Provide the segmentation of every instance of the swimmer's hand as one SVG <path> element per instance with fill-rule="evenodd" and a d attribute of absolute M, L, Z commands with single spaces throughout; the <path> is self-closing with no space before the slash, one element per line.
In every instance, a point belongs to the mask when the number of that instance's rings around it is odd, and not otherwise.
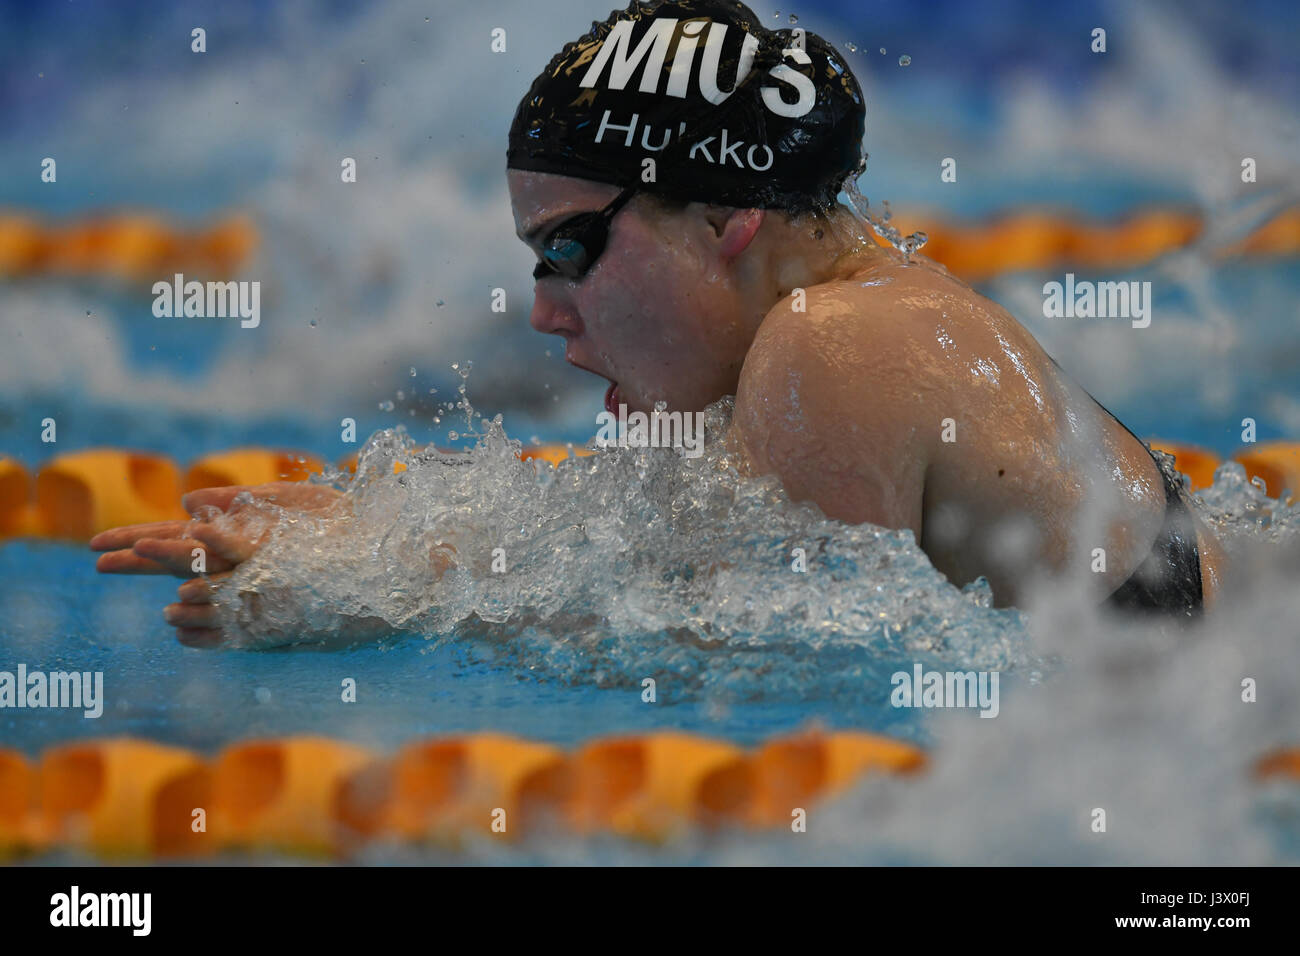
<path fill-rule="evenodd" d="M 179 641 L 194 646 L 212 646 L 221 641 L 216 607 L 211 603 L 216 583 L 257 552 L 273 528 L 259 504 L 268 503 L 287 510 L 321 512 L 339 506 L 343 496 L 331 487 L 301 482 L 277 482 L 254 486 L 236 486 L 202 489 L 185 495 L 181 503 L 194 518 L 190 519 L 116 527 L 96 535 L 90 542 L 91 549 L 104 552 L 95 565 L 101 573 L 134 574 L 168 574 L 190 579 L 178 589 L 179 601 L 163 610 L 167 623 L 177 628 Z M 205 551 L 205 575 L 193 570 L 195 547 Z M 219 526 L 213 521 L 220 516 L 226 516 Z"/>

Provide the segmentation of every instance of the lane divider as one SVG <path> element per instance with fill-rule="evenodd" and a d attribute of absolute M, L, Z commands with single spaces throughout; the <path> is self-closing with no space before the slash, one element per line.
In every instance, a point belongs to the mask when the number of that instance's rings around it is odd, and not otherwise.
<path fill-rule="evenodd" d="M 1153 260 L 1169 252 L 1189 246 L 1201 236 L 1205 223 L 1196 211 L 1157 208 L 1138 211 L 1116 222 L 1092 221 L 1046 210 L 1029 209 L 1013 211 L 982 222 L 961 223 L 919 213 L 894 216 L 892 222 L 904 235 L 920 228 L 930 237 L 922 252 L 965 280 L 978 282 L 1009 272 L 1031 270 L 1094 270 L 1131 268 Z M 1221 250 L 1221 257 L 1292 257 L 1300 254 L 1300 206 L 1283 210 L 1241 240 Z M 876 235 L 877 244 L 888 246 L 888 241 Z"/>
<path fill-rule="evenodd" d="M 235 485 L 262 484 L 282 480 L 305 480 L 312 474 L 320 474 L 324 468 L 322 460 L 312 455 L 249 447 L 208 455 L 193 463 L 185 473 L 183 490 L 187 492 L 202 488 Z"/>
<path fill-rule="evenodd" d="M 389 758 L 351 743 L 311 735 L 233 743 L 210 761 L 187 749 L 128 738 L 80 741 L 48 748 L 34 766 L 16 751 L 0 749 L 0 859 L 70 848 L 109 859 L 190 858 L 221 852 L 269 852 L 311 857 L 346 856 L 373 841 L 452 846 L 467 837 L 491 837 L 511 841 L 541 831 L 582 836 L 610 832 L 627 838 L 660 842 L 693 829 L 782 826 L 870 773 L 907 774 L 924 766 L 924 753 L 911 744 L 867 733 L 810 731 L 772 741 L 753 751 L 694 734 L 671 732 L 626 735 L 591 741 L 569 752 L 548 744 L 490 732 L 414 741 Z"/>
<path fill-rule="evenodd" d="M 84 541 L 100 530 L 122 524 L 131 524 L 188 517 L 180 505 L 180 469 L 165 455 L 106 449 L 93 449 L 58 456 L 40 469 L 35 480 L 36 514 L 44 537 Z"/>
<path fill-rule="evenodd" d="M 229 485 L 253 485 L 282 480 L 303 480 L 324 470 L 324 461 L 313 454 L 266 448 L 246 447 L 205 455 L 183 470 L 164 454 L 108 448 L 92 449 L 56 456 L 41 466 L 33 482 L 27 469 L 15 459 L 0 456 L 0 540 L 11 537 L 31 537 L 84 542 L 101 531 L 121 525 L 188 518 L 179 501 L 184 493 L 199 488 Z M 555 465 L 570 454 L 567 445 L 540 445 L 522 450 L 520 458 Z M 356 454 L 343 459 L 338 466 L 356 472 Z M 576 457 L 593 454 L 581 448 L 571 451 Z M 397 462 L 394 471 L 405 471 L 405 465 Z"/>
<path fill-rule="evenodd" d="M 107 857 L 175 856 L 201 852 L 204 845 L 191 828 L 191 811 L 211 794 L 211 771 L 197 755 L 185 749 L 130 739 L 68 743 L 45 751 L 40 762 L 36 782 L 39 802 L 37 820 L 27 828 L 27 833 L 44 845 L 92 850 Z"/>
<path fill-rule="evenodd" d="M 318 737 L 298 737 L 279 740 L 263 740 L 240 743 L 226 749 L 214 763 L 211 829 L 222 849 L 265 850 L 323 856 L 337 850 L 338 809 L 337 801 L 342 781 L 372 759 L 369 752 L 359 746 Z"/>
<path fill-rule="evenodd" d="M 94 449 L 56 456 L 41 467 L 33 481 L 21 462 L 0 456 L 0 541 L 13 536 L 85 541 L 100 531 L 120 525 L 187 518 L 179 499 L 186 490 L 222 485 L 251 485 L 280 480 L 302 480 L 323 470 L 324 462 L 317 456 L 289 451 L 249 447 L 215 453 L 196 460 L 185 471 L 163 454 L 115 449 Z M 1300 492 L 1300 442 L 1277 441 L 1248 446 L 1233 456 L 1250 478 L 1262 481 L 1269 496 L 1294 502 Z M 1153 439 L 1150 444 L 1175 456 L 1176 467 L 1189 476 L 1193 491 L 1210 486 L 1221 459 L 1214 453 L 1193 445 Z M 594 453 L 560 443 L 523 448 L 520 458 L 553 467 L 570 456 L 584 457 Z M 355 472 L 356 454 L 341 461 L 339 466 Z M 406 470 L 400 461 L 394 471 Z"/>
<path fill-rule="evenodd" d="M 20 213 L 0 213 L 0 277 L 47 275 L 77 276 L 100 275 L 135 281 L 169 280 L 174 272 L 203 273 L 205 279 L 229 278 L 250 256 L 258 243 L 258 233 L 251 219 L 242 215 L 227 217 L 203 229 L 180 229 L 149 213 L 128 213 L 101 215 L 63 224 L 47 224 Z"/>
<path fill-rule="evenodd" d="M 0 456 L 0 539 L 13 536 L 35 535 L 39 533 L 39 524 L 37 520 L 32 483 L 27 471 L 20 463 L 10 457 Z"/>
<path fill-rule="evenodd" d="M 1242 465 L 1249 479 L 1262 482 L 1267 496 L 1293 504 L 1300 493 L 1300 442 L 1274 441 L 1246 446 L 1231 458 Z M 1149 443 L 1154 447 L 1173 455 L 1179 471 L 1189 476 L 1193 491 L 1212 486 L 1214 472 L 1223 462 L 1213 452 L 1191 445 L 1152 439 Z"/>
<path fill-rule="evenodd" d="M 374 761 L 342 782 L 338 797 L 338 819 L 354 840 L 385 839 L 442 842 L 453 841 L 459 833 L 478 827 L 489 830 L 493 814 L 499 807 L 504 815 L 506 837 L 511 839 L 546 815 L 546 807 L 559 805 L 571 792 L 564 753 L 555 747 L 494 733 L 482 733 L 463 737 L 418 741 L 406 746 L 392 758 Z"/>
<path fill-rule="evenodd" d="M 898 216 L 892 221 L 905 233 L 921 228 L 931 236 L 924 253 L 967 280 L 977 281 L 1015 270 L 1061 268 L 1088 269 L 1133 267 L 1194 242 L 1204 230 L 1202 214 L 1185 208 L 1142 208 L 1117 221 L 1094 221 L 1062 211 L 1027 208 L 1009 211 L 979 222 L 948 221 L 922 211 Z M 212 273 L 208 278 L 229 277 L 246 261 L 260 242 L 257 227 L 247 215 L 233 215 L 200 229 L 177 228 L 151 212 L 131 212 L 97 216 L 62 224 L 46 224 L 22 212 L 0 213 L 0 277 L 42 275 L 106 275 L 133 280 L 156 279 L 179 271 Z M 1221 252 L 1222 256 L 1281 257 L 1300 255 L 1300 206 L 1285 209 Z"/>
<path fill-rule="evenodd" d="M 672 731 L 617 736 L 595 740 L 569 750 L 504 734 L 485 732 L 414 741 L 388 757 L 352 743 L 311 735 L 235 742 L 210 761 L 187 749 L 127 737 L 79 741 L 48 748 L 34 764 L 16 751 L 0 749 L 0 859 L 10 861 L 54 850 L 74 850 L 110 860 L 193 859 L 220 853 L 266 853 L 313 858 L 346 858 L 372 845 L 416 845 L 454 849 L 466 839 L 514 841 L 541 833 L 583 838 L 603 833 L 658 844 L 692 832 L 766 829 L 776 833 L 874 773 L 905 779 L 925 770 L 928 757 L 912 744 L 867 732 L 813 730 L 776 738 L 749 749 L 707 737 Z M 1300 748 L 1283 749 L 1262 755 L 1247 768 L 1257 782 L 1300 781 Z"/>

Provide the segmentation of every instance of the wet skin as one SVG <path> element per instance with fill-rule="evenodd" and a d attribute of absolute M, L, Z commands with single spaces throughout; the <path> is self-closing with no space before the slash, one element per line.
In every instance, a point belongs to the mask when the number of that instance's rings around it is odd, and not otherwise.
<path fill-rule="evenodd" d="M 691 204 L 668 212 L 637 198 L 614 219 L 605 252 L 586 275 L 575 282 L 555 274 L 537 281 L 530 324 L 564 339 L 566 360 L 617 384 L 616 400 L 647 413 L 662 399 L 670 410 L 696 411 L 729 394 L 737 399 L 729 440 L 750 472 L 775 475 L 793 499 L 815 502 L 829 517 L 911 531 L 936 567 L 958 585 L 985 575 L 999 605 L 1023 604 L 1042 579 L 1074 582 L 1099 600 L 1122 583 L 1146 556 L 1161 526 L 1166 501 L 1159 471 L 1145 448 L 1066 377 L 1011 315 L 920 255 L 910 261 L 867 240 L 841 216 L 833 222 L 789 221 L 778 213 Z M 117 528 L 93 538 L 99 570 L 112 573 L 169 573 L 190 579 L 164 614 L 183 642 L 208 647 L 222 640 L 211 584 L 190 571 L 192 547 L 210 547 L 209 571 L 225 574 L 256 551 L 267 531 L 239 492 L 274 499 L 281 507 L 314 510 L 336 506 L 331 491 L 278 483 L 254 488 L 210 489 L 188 495 L 185 504 L 197 520 Z M 551 230 L 574 215 L 599 209 L 620 191 L 613 186 L 562 176 L 511 171 L 508 180 L 518 235 L 536 249 Z M 1207 605 L 1219 586 L 1221 551 L 1212 534 L 1197 527 Z M 1095 547 L 1106 549 L 1106 572 L 1090 571 Z M 209 519 L 218 511 L 232 515 L 218 530 Z"/>

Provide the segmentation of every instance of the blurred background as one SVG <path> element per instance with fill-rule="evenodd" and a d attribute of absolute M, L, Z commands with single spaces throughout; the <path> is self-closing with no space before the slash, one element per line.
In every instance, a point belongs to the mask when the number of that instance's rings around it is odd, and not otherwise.
<path fill-rule="evenodd" d="M 375 428 L 403 422 L 419 440 L 447 437 L 432 415 L 461 382 L 452 364 L 472 363 L 468 395 L 481 412 L 502 414 L 513 438 L 584 442 L 592 434 L 605 383 L 565 365 L 560 347 L 529 329 L 531 253 L 515 239 L 504 181 L 505 136 L 517 101 L 554 51 L 609 11 L 611 0 L 487 0 L 477 3 L 3 3 L 0 18 L 0 451 L 33 467 L 49 456 L 39 422 L 56 418 L 60 453 L 100 444 L 164 451 L 181 460 L 240 444 L 285 445 L 335 460 L 357 447 L 339 443 L 339 419 L 356 418 L 360 442 Z M 868 169 L 860 184 L 876 210 L 888 199 L 899 223 L 930 233 L 930 252 L 1015 313 L 1070 372 L 1138 432 L 1233 451 L 1244 415 L 1257 418 L 1260 438 L 1300 436 L 1300 279 L 1296 267 L 1300 7 L 1288 2 L 1075 3 L 1047 8 L 1027 0 L 904 4 L 850 0 L 807 0 L 792 7 L 754 6 L 764 24 L 788 26 L 791 16 L 841 49 L 866 92 Z M 1041 285 L 1068 272 L 1153 281 L 1153 324 L 1143 331 L 1116 320 L 1043 319 Z M 237 319 L 155 318 L 151 285 L 179 271 L 191 279 L 260 280 L 262 325 L 242 330 Z M 357 183 L 339 182 L 342 157 L 357 159 Z M 490 311 L 491 289 L 507 290 L 507 312 Z M 492 28 L 506 29 L 506 52 L 490 51 Z M 957 182 L 941 182 L 940 162 L 956 159 Z M 1257 182 L 1241 182 L 1242 158 L 1256 160 Z M 191 52 L 193 28 L 206 30 L 206 53 Z M 1095 27 L 1106 29 L 1106 53 L 1091 52 Z M 57 181 L 41 181 L 44 158 L 56 160 Z"/>

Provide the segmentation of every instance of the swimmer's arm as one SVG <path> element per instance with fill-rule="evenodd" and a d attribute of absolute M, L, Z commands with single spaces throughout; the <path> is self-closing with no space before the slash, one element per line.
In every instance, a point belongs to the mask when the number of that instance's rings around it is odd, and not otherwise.
<path fill-rule="evenodd" d="M 775 475 L 793 500 L 814 502 L 828 516 L 852 523 L 866 522 L 893 529 L 909 529 L 921 539 L 924 485 L 931 444 L 921 420 L 926 403 L 923 384 L 888 341 L 864 355 L 843 322 L 835 300 L 809 294 L 806 314 L 793 312 L 789 299 L 777 304 L 762 324 L 744 364 L 737 392 L 734 420 L 743 457 L 756 473 Z"/>

